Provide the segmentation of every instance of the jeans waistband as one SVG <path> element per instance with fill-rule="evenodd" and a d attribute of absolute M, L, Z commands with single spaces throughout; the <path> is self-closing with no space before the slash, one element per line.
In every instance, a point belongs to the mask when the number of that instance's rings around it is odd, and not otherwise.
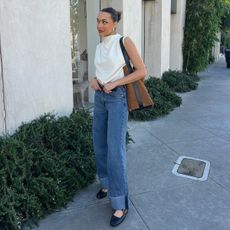
<path fill-rule="evenodd" d="M 126 86 L 121 85 L 123 86 L 119 86 L 111 90 L 111 91 L 115 91 L 119 88 L 124 88 Z M 103 85 L 98 82 L 98 84 L 101 89 L 102 91 L 104 86 L 105 85 Z"/>

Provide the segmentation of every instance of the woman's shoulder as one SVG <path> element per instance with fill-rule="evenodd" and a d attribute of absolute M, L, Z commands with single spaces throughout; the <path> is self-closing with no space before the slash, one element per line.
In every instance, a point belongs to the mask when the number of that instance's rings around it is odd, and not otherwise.
<path fill-rule="evenodd" d="M 132 39 L 127 35 L 120 35 L 119 38 L 119 40 L 122 39 L 124 45 L 128 44 L 133 43 Z"/>
<path fill-rule="evenodd" d="M 128 46 L 129 46 L 132 45 L 130 46 L 134 45 L 134 43 L 132 39 L 128 36 L 123 36 L 123 43 L 125 47 Z"/>

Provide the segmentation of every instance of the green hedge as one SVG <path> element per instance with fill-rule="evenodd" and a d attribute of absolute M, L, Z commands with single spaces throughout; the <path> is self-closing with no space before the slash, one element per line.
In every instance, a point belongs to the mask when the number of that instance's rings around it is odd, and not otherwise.
<path fill-rule="evenodd" d="M 175 92 L 171 90 L 167 84 L 160 79 L 153 77 L 148 77 L 150 78 L 145 81 L 145 84 L 148 90 L 151 97 L 154 100 L 155 104 L 153 108 L 141 110 L 134 111 L 130 113 L 130 119 L 137 120 L 152 120 L 160 116 L 168 114 L 171 111 L 176 107 L 180 106 L 182 102 L 182 101 L 181 97 L 177 96 Z"/>
<path fill-rule="evenodd" d="M 162 76 L 162 81 L 166 83 L 170 88 L 171 89 L 176 92 L 189 92 L 189 91 L 197 89 L 198 85 L 199 84 L 195 81 L 194 80 L 194 76 L 191 76 L 184 73 L 180 71 L 176 71 L 171 70 L 164 72 Z"/>
<path fill-rule="evenodd" d="M 65 206 L 71 199 L 77 191 L 91 183 L 95 180 L 95 162 L 92 144 L 92 118 L 88 112 L 83 110 L 72 113 L 70 117 L 63 117 L 57 118 L 53 115 L 48 114 L 41 117 L 28 124 L 23 124 L 13 136 L 0 138 L 0 195 L 0 222 L 4 223 L 6 229 L 21 229 L 24 223 L 28 221 L 34 223 L 40 218 L 58 208 Z"/>

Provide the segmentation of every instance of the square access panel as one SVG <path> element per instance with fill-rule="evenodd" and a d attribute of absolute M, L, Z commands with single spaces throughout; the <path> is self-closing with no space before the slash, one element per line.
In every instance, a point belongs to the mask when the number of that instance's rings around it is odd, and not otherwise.
<path fill-rule="evenodd" d="M 175 163 L 175 165 L 172 171 L 172 173 L 178 176 L 184 177 L 196 180 L 203 181 L 207 180 L 209 172 L 210 166 L 210 162 L 208 161 L 190 157 L 184 156 L 180 156 Z"/>

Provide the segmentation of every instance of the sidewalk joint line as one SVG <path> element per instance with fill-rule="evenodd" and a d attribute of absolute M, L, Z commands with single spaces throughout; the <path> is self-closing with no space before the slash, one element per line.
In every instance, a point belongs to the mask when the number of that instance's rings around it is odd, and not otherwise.
<path fill-rule="evenodd" d="M 214 183 L 218 185 L 222 188 L 227 192 L 230 194 L 230 190 L 229 190 L 226 188 L 221 184 L 214 179 L 215 178 L 210 177 L 210 178 Z"/>
<path fill-rule="evenodd" d="M 150 230 L 150 229 L 147 224 L 146 222 L 141 215 L 140 212 L 139 212 L 134 204 L 131 199 L 129 199 L 133 206 L 135 210 L 141 219 L 143 223 L 146 227 L 148 230 Z"/>

